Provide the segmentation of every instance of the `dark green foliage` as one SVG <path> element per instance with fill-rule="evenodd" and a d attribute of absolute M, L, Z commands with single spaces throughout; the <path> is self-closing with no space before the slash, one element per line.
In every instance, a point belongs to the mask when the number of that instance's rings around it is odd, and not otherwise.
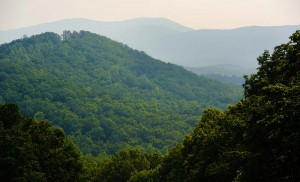
<path fill-rule="evenodd" d="M 257 165 L 252 172 L 260 174 L 257 180 L 279 180 L 300 181 L 300 163 L 299 159 L 300 149 L 300 138 L 299 134 L 300 124 L 299 120 L 300 116 L 300 31 L 298 31 L 290 37 L 291 41 L 287 44 L 285 44 L 275 47 L 274 52 L 271 57 L 267 51 L 258 59 L 260 66 L 258 73 L 246 79 L 245 86 L 245 92 L 246 100 L 252 101 L 248 107 L 248 111 L 251 115 L 248 122 L 247 132 L 250 139 L 248 144 L 249 150 L 255 155 L 252 159 L 253 163 Z M 270 174 L 267 177 L 264 173 Z"/>
<path fill-rule="evenodd" d="M 159 181 L 158 170 L 162 161 L 162 156 L 159 154 L 148 154 L 138 149 L 131 149 L 127 150 L 122 150 L 110 156 L 100 156 L 95 157 L 91 155 L 85 155 L 84 166 L 81 177 L 81 181 L 97 181 L 101 182 L 108 181 L 129 181 L 134 182 L 147 181 Z"/>
<path fill-rule="evenodd" d="M 263 55 L 258 58 L 260 66 L 257 73 L 246 78 L 244 86 L 245 90 L 245 98 L 236 104 L 228 107 L 226 111 L 222 112 L 214 109 L 209 109 L 205 111 L 200 122 L 196 127 L 192 135 L 186 138 L 183 143 L 179 145 L 175 148 L 164 158 L 159 172 L 160 180 L 165 181 L 300 181 L 300 163 L 299 159 L 300 149 L 300 121 L 299 123 L 300 114 L 300 31 L 298 31 L 290 37 L 291 42 L 276 47 L 272 55 L 266 51 Z"/>
<path fill-rule="evenodd" d="M 65 31 L 62 37 L 53 33 L 46 33 L 18 40 L 0 46 L 0 101 L 18 104 L 26 114 L 32 115 L 36 118 L 47 119 L 53 124 L 62 127 L 67 134 L 71 136 L 85 154 L 90 153 L 94 155 L 103 154 L 112 154 L 121 149 L 136 147 L 149 152 L 165 152 L 183 138 L 186 133 L 192 130 L 195 123 L 200 119 L 200 115 L 204 108 L 211 106 L 225 108 L 228 103 L 232 103 L 241 97 L 242 91 L 238 88 L 200 77 L 185 70 L 181 67 L 161 62 L 141 52 L 132 49 L 124 45 L 92 33 L 82 31 L 73 33 Z"/>
<path fill-rule="evenodd" d="M 61 129 L 55 128 L 51 128 L 51 125 L 45 121 L 37 121 L 31 117 L 28 117 L 21 115 L 17 106 L 13 104 L 0 105 L 0 181 L 35 181 L 39 182 L 44 181 L 79 181 L 81 169 L 83 164 L 81 155 L 74 145 L 65 135 Z"/>
<path fill-rule="evenodd" d="M 185 139 L 182 145 L 179 145 L 168 154 L 163 161 L 162 167 L 160 170 L 161 179 L 164 181 L 221 181 L 232 181 L 240 167 L 243 163 L 244 159 L 248 154 L 243 148 L 236 143 L 243 139 L 240 135 L 246 125 L 235 117 L 214 109 L 209 109 L 205 111 L 200 122 L 195 129 L 192 135 Z"/>
<path fill-rule="evenodd" d="M 158 176 L 155 176 L 155 169 L 161 161 L 161 157 L 159 155 L 155 154 L 150 155 L 141 153 L 139 150 L 134 149 L 132 150 L 123 150 L 117 153 L 110 158 L 105 161 L 101 163 L 100 169 L 95 180 L 98 181 L 140 181 L 152 179 L 158 179 Z"/>

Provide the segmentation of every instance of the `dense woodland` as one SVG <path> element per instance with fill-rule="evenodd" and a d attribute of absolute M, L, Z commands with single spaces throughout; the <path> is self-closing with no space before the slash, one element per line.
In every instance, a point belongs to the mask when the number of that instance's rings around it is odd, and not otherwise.
<path fill-rule="evenodd" d="M 0 145 L 1 151 L 0 156 L 1 168 L 0 179 L 7 181 L 41 181 L 300 181 L 300 163 L 299 159 L 300 149 L 300 122 L 300 30 L 290 36 L 290 42 L 276 47 L 271 55 L 267 50 L 258 58 L 259 66 L 257 73 L 245 78 L 244 89 L 244 98 L 234 104 L 229 106 L 223 111 L 211 108 L 205 110 L 201 118 L 197 123 L 192 134 L 188 135 L 165 155 L 149 153 L 139 149 L 128 149 L 120 151 L 111 156 L 101 156 L 83 155 L 74 145 L 70 139 L 66 137 L 61 129 L 51 126 L 45 121 L 40 121 L 33 117 L 23 116 L 19 113 L 17 105 L 11 104 L 3 104 L 0 108 Z M 61 177 L 62 171 L 66 173 Z"/>
<path fill-rule="evenodd" d="M 127 46 L 90 32 L 73 32 L 65 31 L 62 36 L 52 33 L 46 33 L 14 41 L 0 46 L 0 101 L 7 103 L 14 103 L 19 105 L 21 110 L 27 115 L 32 115 L 37 119 L 46 119 L 54 125 L 62 127 L 66 134 L 70 135 L 75 142 L 85 154 L 100 155 L 113 154 L 121 149 L 134 147 L 151 153 L 155 152 L 164 153 L 178 142 L 183 139 L 186 133 L 191 132 L 195 124 L 199 119 L 202 112 L 207 106 L 225 108 L 227 104 L 235 102 L 242 97 L 242 89 L 219 83 L 196 75 L 187 71 L 181 67 L 154 59 L 144 53 L 132 49 Z"/>

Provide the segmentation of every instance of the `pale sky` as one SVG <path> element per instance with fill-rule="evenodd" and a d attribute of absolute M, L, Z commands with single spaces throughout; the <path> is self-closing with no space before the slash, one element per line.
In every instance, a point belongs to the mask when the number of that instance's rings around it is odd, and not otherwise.
<path fill-rule="evenodd" d="M 220 29 L 227 29 L 245 26 L 257 25 L 260 26 L 285 25 L 300 25 L 300 0 L 0 0 L 0 31 L 28 26 L 70 18 L 83 18 L 101 21 L 116 21 L 142 17 L 165 17 L 181 24 L 196 29 L 209 29 L 213 28 Z"/>

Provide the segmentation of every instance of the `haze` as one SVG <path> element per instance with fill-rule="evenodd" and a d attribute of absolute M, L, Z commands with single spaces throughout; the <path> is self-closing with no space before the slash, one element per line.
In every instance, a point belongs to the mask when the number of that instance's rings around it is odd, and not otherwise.
<path fill-rule="evenodd" d="M 300 0 L 233 0 L 192 0 L 187 1 L 179 0 L 89 0 L 21 0 L 0 0 L 0 31 L 28 26 L 70 18 L 84 18 L 102 21 L 117 21 L 141 17 L 164 17 L 172 20 L 189 27 L 196 29 L 227 29 L 245 26 L 256 25 L 268 26 L 275 25 L 287 25 L 300 24 Z"/>

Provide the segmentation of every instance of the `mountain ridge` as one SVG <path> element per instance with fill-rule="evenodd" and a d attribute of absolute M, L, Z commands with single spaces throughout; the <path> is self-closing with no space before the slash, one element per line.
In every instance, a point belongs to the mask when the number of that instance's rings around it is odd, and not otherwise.
<path fill-rule="evenodd" d="M 65 30 L 77 31 L 84 30 L 93 32 L 105 36 L 134 48 L 145 52 L 155 58 L 168 62 L 188 67 L 200 67 L 221 64 L 227 64 L 250 67 L 254 72 L 257 65 L 256 61 L 256 56 L 260 54 L 266 49 L 270 49 L 279 44 L 286 42 L 289 35 L 293 33 L 296 29 L 300 29 L 300 25 L 274 26 L 253 26 L 230 29 L 205 29 L 195 30 L 181 25 L 165 18 L 138 18 L 129 20 L 112 22 L 106 22 L 84 19 L 71 19 L 58 21 L 10 31 L 4 31 L 0 32 L 0 43 L 8 42 L 21 37 L 25 34 L 28 36 L 45 32 L 54 32 L 60 34 Z"/>

